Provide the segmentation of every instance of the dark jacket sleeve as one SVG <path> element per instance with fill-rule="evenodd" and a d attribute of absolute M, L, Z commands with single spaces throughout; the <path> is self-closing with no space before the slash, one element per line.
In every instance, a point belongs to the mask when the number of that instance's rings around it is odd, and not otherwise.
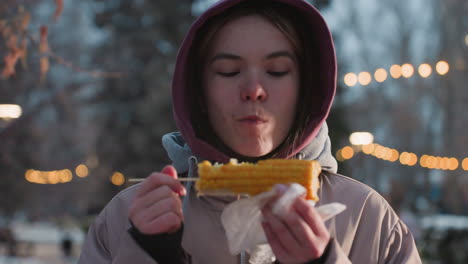
<path fill-rule="evenodd" d="M 137 244 L 158 263 L 163 264 L 169 263 L 180 264 L 186 263 L 190 263 L 190 257 L 183 249 L 181 245 L 182 236 L 183 232 L 183 225 L 177 232 L 169 234 L 168 233 L 153 235 L 149 235 L 142 233 L 132 224 L 131 228 L 128 231 Z"/>

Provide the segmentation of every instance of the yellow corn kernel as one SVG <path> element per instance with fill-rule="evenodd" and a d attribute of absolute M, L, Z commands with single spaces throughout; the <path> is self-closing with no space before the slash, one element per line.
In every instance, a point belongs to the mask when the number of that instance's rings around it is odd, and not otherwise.
<path fill-rule="evenodd" d="M 217 164 L 213 165 L 208 161 L 204 161 L 198 164 L 198 169 L 199 179 L 195 186 L 200 195 L 207 194 L 241 194 L 256 195 L 262 192 L 269 191 L 276 184 L 299 183 L 307 189 L 307 199 L 318 201 L 317 191 L 319 187 L 318 177 L 321 171 L 321 167 L 318 161 L 304 160 L 299 160 L 273 159 L 260 161 L 256 164 L 250 163 L 239 163 L 238 165 L 236 160 L 232 159 L 229 163 L 222 165 Z"/>

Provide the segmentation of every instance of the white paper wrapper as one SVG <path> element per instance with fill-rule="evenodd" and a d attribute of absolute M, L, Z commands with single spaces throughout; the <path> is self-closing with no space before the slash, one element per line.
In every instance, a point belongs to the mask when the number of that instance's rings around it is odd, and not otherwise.
<path fill-rule="evenodd" d="M 249 198 L 239 200 L 228 205 L 224 210 L 221 216 L 222 223 L 226 232 L 230 253 L 234 255 L 240 254 L 241 252 L 246 251 L 250 254 L 250 263 L 255 264 L 262 264 L 273 263 L 275 259 L 274 255 L 268 243 L 261 224 L 261 208 L 277 193 L 273 190 Z M 306 189 L 300 185 L 293 182 L 286 191 L 273 205 L 273 213 L 281 217 L 287 214 L 292 202 L 298 197 L 306 193 Z M 345 210 L 346 206 L 339 203 L 331 203 L 316 208 L 324 221 L 329 219 Z M 310 201 L 313 206 L 314 201 Z"/>

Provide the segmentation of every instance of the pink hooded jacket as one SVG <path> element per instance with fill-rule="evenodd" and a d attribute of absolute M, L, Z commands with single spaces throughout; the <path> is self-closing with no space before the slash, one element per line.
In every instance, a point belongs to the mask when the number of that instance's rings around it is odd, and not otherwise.
<path fill-rule="evenodd" d="M 321 186 L 318 193 L 320 200 L 318 205 L 336 202 L 346 204 L 347 210 L 325 223 L 331 235 L 332 239 L 325 263 L 421 263 L 412 235 L 382 196 L 367 186 L 347 177 L 336 174 L 337 164 L 331 153 L 327 127 L 325 121 L 331 108 L 336 86 L 336 64 L 334 47 L 330 32 L 324 20 L 317 10 L 305 1 L 299 0 L 270 0 L 283 3 L 297 9 L 297 14 L 306 18 L 310 32 L 318 35 L 319 59 L 321 80 L 313 89 L 320 89 L 320 104 L 311 104 L 311 108 L 317 115 L 310 120 L 297 148 L 291 153 L 282 153 L 281 157 L 319 160 L 324 170 L 320 177 Z M 196 177 L 196 164 L 199 159 L 226 162 L 229 157 L 206 142 L 196 137 L 190 118 L 186 65 L 192 44 L 199 30 L 208 19 L 239 3 L 252 0 L 225 0 L 217 3 L 204 13 L 193 23 L 180 48 L 174 73 L 172 92 L 175 120 L 180 132 L 169 134 L 163 137 L 163 144 L 177 171 L 182 176 Z M 113 198 L 96 219 L 90 229 L 82 249 L 79 264 L 92 264 L 157 263 L 138 246 L 127 231 L 130 227 L 128 216 L 128 209 L 139 185 L 135 185 L 123 191 Z M 248 263 L 249 255 L 235 256 L 230 255 L 220 217 L 222 210 L 233 199 L 210 197 L 197 197 L 192 187 L 187 185 L 188 194 L 184 200 L 184 227 L 181 244 L 184 251 L 191 256 L 190 263 Z"/>

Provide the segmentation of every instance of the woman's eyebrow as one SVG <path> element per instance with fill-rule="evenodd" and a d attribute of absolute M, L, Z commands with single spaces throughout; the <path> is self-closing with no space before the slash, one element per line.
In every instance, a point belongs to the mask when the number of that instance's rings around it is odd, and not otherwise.
<path fill-rule="evenodd" d="M 278 51 L 271 53 L 268 55 L 266 57 L 267 60 L 270 59 L 281 57 L 287 57 L 296 62 L 296 59 L 294 55 L 288 51 L 284 50 L 285 51 Z"/>
<path fill-rule="evenodd" d="M 241 57 L 237 55 L 229 53 L 223 52 L 221 52 L 212 57 L 209 61 L 209 64 L 211 64 L 215 61 L 221 59 L 237 60 L 241 60 Z M 287 57 L 296 62 L 296 58 L 295 57 L 291 52 L 285 50 L 283 51 L 278 51 L 271 53 L 264 58 L 267 60 L 272 59 L 280 57 Z"/>
<path fill-rule="evenodd" d="M 219 53 L 214 56 L 209 60 L 209 64 L 211 64 L 215 61 L 221 59 L 239 60 L 241 60 L 241 57 L 237 55 L 221 52 L 223 53 Z"/>

